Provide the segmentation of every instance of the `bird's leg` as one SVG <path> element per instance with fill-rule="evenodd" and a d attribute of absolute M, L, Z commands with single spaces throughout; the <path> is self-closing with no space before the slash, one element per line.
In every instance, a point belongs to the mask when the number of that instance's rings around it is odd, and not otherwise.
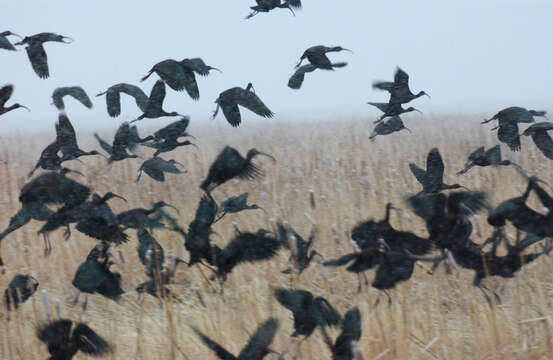
<path fill-rule="evenodd" d="M 212 120 L 215 119 L 215 118 L 217 115 L 220 108 L 220 106 L 218 102 L 215 110 L 214 110 L 212 115 L 211 118 Z"/>
<path fill-rule="evenodd" d="M 215 223 L 222 219 L 226 214 L 226 212 L 224 212 L 217 218 L 215 219 L 213 223 Z"/>
<path fill-rule="evenodd" d="M 463 169 L 456 173 L 457 176 L 459 176 L 466 173 L 467 172 L 475 165 L 473 164 L 472 163 L 468 165 Z"/>
<path fill-rule="evenodd" d="M 44 256 L 49 256 L 51 252 L 51 244 L 49 239 L 49 235 L 46 233 L 44 233 L 43 236 L 45 248 L 44 251 Z"/>
<path fill-rule="evenodd" d="M 388 291 L 386 290 L 384 290 L 384 294 L 387 296 L 388 300 L 388 306 L 391 306 L 392 304 L 392 299 Z"/>
<path fill-rule="evenodd" d="M 66 227 L 66 229 L 64 233 L 64 240 L 67 241 L 70 237 L 71 235 L 70 226 L 69 223 Z"/>
<path fill-rule="evenodd" d="M 76 295 L 74 299 L 73 300 L 73 305 L 77 304 L 79 302 L 80 292 L 78 289 L 76 292 Z"/>
<path fill-rule="evenodd" d="M 245 19 L 249 19 L 253 17 L 258 14 L 258 11 L 253 11 L 253 12 L 246 16 Z"/>
<path fill-rule="evenodd" d="M 82 308 L 83 312 L 85 312 L 87 307 L 88 301 L 88 294 L 85 294 L 85 299 L 83 303 Z"/>

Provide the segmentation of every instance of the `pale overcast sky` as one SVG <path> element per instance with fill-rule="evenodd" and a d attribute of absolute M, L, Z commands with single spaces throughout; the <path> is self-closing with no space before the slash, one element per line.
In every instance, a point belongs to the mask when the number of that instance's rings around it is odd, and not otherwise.
<path fill-rule="evenodd" d="M 288 10 L 280 9 L 244 20 L 255 0 L 160 0 L 156 1 L 114 0 L 79 1 L 71 0 L 19 0 L 3 2 L 0 17 L 1 31 L 10 30 L 23 36 L 43 32 L 55 32 L 76 39 L 73 44 L 46 43 L 45 48 L 48 54 L 51 79 L 40 80 L 33 71 L 23 49 L 19 52 L 0 51 L 0 84 L 13 83 L 16 88 L 10 103 L 19 102 L 30 107 L 33 111 L 17 110 L 0 117 L 3 128 L 52 126 L 57 117 L 57 110 L 52 106 L 50 97 L 54 87 L 81 85 L 93 99 L 95 109 L 89 110 L 71 100 L 65 105 L 72 120 L 90 128 L 112 126 L 141 114 L 131 100 L 123 100 L 121 117 L 115 120 L 107 115 L 104 98 L 95 98 L 95 94 L 116 83 L 127 82 L 140 85 L 148 95 L 157 75 L 142 83 L 138 81 L 156 62 L 169 58 L 201 57 L 209 64 L 224 71 L 198 80 L 201 97 L 199 101 L 192 101 L 185 92 L 177 93 L 168 88 L 164 109 L 191 115 L 193 122 L 207 122 L 219 92 L 234 86 L 244 86 L 251 81 L 257 93 L 279 118 L 326 118 L 339 115 L 376 117 L 378 111 L 366 105 L 366 101 L 387 101 L 386 93 L 372 90 L 371 81 L 392 79 L 397 64 L 410 74 L 412 91 L 426 90 L 432 97 L 415 100 L 412 105 L 425 113 L 458 112 L 485 113 L 512 105 L 550 109 L 553 102 L 552 0 L 522 0 L 445 0 L 302 0 L 304 5 L 294 18 Z M 288 89 L 287 82 L 299 57 L 307 47 L 319 45 L 339 45 L 352 49 L 354 53 L 330 53 L 331 61 L 347 61 L 349 66 L 332 72 L 318 70 L 308 75 L 300 91 Z M 252 118 L 251 112 L 243 111 L 244 122 Z M 144 123 L 155 125 L 156 119 L 145 119 Z M 224 121 L 221 113 L 216 121 Z"/>

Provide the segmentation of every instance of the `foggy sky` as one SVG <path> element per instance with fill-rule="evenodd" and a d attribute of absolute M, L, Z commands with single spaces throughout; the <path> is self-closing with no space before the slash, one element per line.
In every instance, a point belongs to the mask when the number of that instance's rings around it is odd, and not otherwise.
<path fill-rule="evenodd" d="M 46 43 L 45 48 L 48 55 L 51 78 L 46 80 L 39 79 L 33 71 L 22 47 L 20 52 L 0 51 L 0 84 L 13 83 L 16 89 L 10 103 L 19 102 L 31 108 L 32 112 L 17 110 L 0 117 L 3 128 L 38 128 L 50 126 L 57 120 L 57 109 L 51 105 L 51 92 L 58 86 L 82 85 L 96 105 L 92 111 L 71 100 L 66 101 L 66 111 L 74 123 L 92 128 L 116 126 L 122 121 L 136 118 L 140 113 L 133 101 L 123 96 L 122 116 L 113 120 L 107 115 L 104 98 L 95 98 L 97 93 L 116 83 L 127 82 L 139 85 L 148 94 L 157 78 L 155 74 L 142 84 L 138 81 L 156 62 L 169 58 L 201 57 L 210 65 L 220 68 L 224 73 L 213 72 L 208 78 L 197 77 L 201 99 L 195 102 L 184 92 L 177 93 L 168 88 L 164 109 L 190 115 L 193 122 L 208 122 L 217 96 L 223 90 L 252 82 L 258 95 L 279 118 L 328 118 L 336 116 L 364 116 L 373 121 L 379 111 L 367 105 L 367 101 L 387 101 L 387 94 L 370 88 L 373 80 L 391 80 L 398 64 L 411 75 L 410 84 L 413 91 L 426 90 L 432 98 L 419 98 L 411 104 L 426 114 L 447 112 L 490 113 L 511 105 L 550 109 L 553 103 L 552 36 L 553 1 L 547 0 L 448 1 L 438 0 L 303 0 L 305 6 L 293 16 L 288 10 L 280 9 L 244 21 L 254 0 L 166 0 L 162 1 L 110 0 L 81 1 L 67 0 L 17 0 L 3 3 L 0 17 L 1 31 L 10 30 L 23 36 L 43 32 L 55 32 L 76 39 L 73 44 Z M 287 83 L 294 66 L 305 49 L 314 45 L 339 45 L 352 49 L 354 53 L 329 53 L 332 62 L 345 61 L 350 65 L 335 71 L 317 71 L 309 73 L 300 91 L 288 89 Z M 242 109 L 243 121 L 250 121 L 256 116 Z M 161 120 L 145 119 L 143 124 L 154 125 Z M 225 119 L 219 114 L 217 123 Z"/>

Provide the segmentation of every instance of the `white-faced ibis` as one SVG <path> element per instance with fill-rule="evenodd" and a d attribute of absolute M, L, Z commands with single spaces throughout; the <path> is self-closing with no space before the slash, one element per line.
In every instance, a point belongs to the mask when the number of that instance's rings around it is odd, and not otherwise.
<path fill-rule="evenodd" d="M 296 69 L 300 67 L 304 59 L 306 59 L 313 65 L 317 68 L 327 70 L 333 70 L 335 66 L 326 55 L 329 52 L 334 52 L 347 51 L 353 53 L 351 50 L 344 48 L 340 46 L 330 47 L 320 45 L 318 46 L 314 46 L 309 48 L 304 52 L 300 58 L 300 60 L 296 66 Z M 343 67 L 347 65 L 347 63 L 338 63 L 336 67 Z"/>
<path fill-rule="evenodd" d="M 401 104 L 410 102 L 410 101 L 422 96 L 425 95 L 429 97 L 429 95 L 423 91 L 416 94 L 412 93 L 409 87 L 409 75 L 404 71 L 398 67 L 395 73 L 394 80 L 393 82 L 373 82 L 373 88 L 376 89 L 384 90 L 390 93 L 390 98 L 389 103 L 399 103 Z"/>
<path fill-rule="evenodd" d="M 227 145 L 219 154 L 210 167 L 207 177 L 201 184 L 200 188 L 207 192 L 211 191 L 216 187 L 236 177 L 243 179 L 254 179 L 264 177 L 264 171 L 252 163 L 253 158 L 258 155 L 263 155 L 272 159 L 276 162 L 275 158 L 269 154 L 256 150 L 258 149 L 253 148 L 249 150 L 245 158 L 235 149 Z"/>
<path fill-rule="evenodd" d="M 247 205 L 248 197 L 248 193 L 246 192 L 240 195 L 228 198 L 221 203 L 219 209 L 220 216 L 215 220 L 218 221 L 223 218 L 226 214 L 237 213 L 246 210 L 254 210 L 259 209 L 264 211 L 264 209 L 255 204 Z"/>
<path fill-rule="evenodd" d="M 188 264 L 191 266 L 204 260 L 211 264 L 215 264 L 214 258 L 209 236 L 214 232 L 211 228 L 216 218 L 218 211 L 218 206 L 214 199 L 210 196 L 204 195 L 200 200 L 196 210 L 194 219 L 189 225 L 187 234 L 177 224 L 173 222 L 172 229 L 178 232 L 185 238 L 185 248 L 189 251 L 190 257 Z"/>
<path fill-rule="evenodd" d="M 219 359 L 226 360 L 262 360 L 267 355 L 271 353 L 277 353 L 269 348 L 277 331 L 278 325 L 278 320 L 271 318 L 257 328 L 256 332 L 251 336 L 246 346 L 242 350 L 238 356 L 234 356 L 220 345 L 205 335 L 198 329 L 192 326 L 192 330 L 199 336 L 203 343 L 213 351 Z"/>
<path fill-rule="evenodd" d="M 443 178 L 445 167 L 441 156 L 437 148 L 432 148 L 427 155 L 426 167 L 426 171 L 413 163 L 408 164 L 410 169 L 417 180 L 424 188 L 420 192 L 427 193 L 432 193 L 439 192 L 443 190 L 465 188 L 461 185 L 457 184 L 448 185 L 443 182 Z"/>
<path fill-rule="evenodd" d="M 136 119 L 131 121 L 131 123 L 141 120 L 145 118 L 157 118 L 167 116 L 183 116 L 177 112 L 173 112 L 167 113 L 162 107 L 166 95 L 165 84 L 162 80 L 158 80 L 153 87 L 150 93 L 146 107 L 144 113 Z"/>
<path fill-rule="evenodd" d="M 170 207 L 178 211 L 174 206 L 164 202 L 163 200 L 158 202 L 154 203 L 151 209 L 137 208 L 129 210 L 122 212 L 117 215 L 117 222 L 125 228 L 123 229 L 131 228 L 136 229 L 145 228 L 150 229 L 159 228 L 163 228 L 166 226 L 159 221 L 160 216 L 151 217 L 151 215 L 157 213 L 159 209 L 166 207 Z"/>
<path fill-rule="evenodd" d="M 154 157 L 162 153 L 171 151 L 177 148 L 177 147 L 191 145 L 197 148 L 197 146 L 189 141 L 179 141 L 178 139 L 182 137 L 194 137 L 186 132 L 190 119 L 189 117 L 184 116 L 180 119 L 155 132 L 153 136 L 154 142 L 143 143 L 142 145 L 156 149 Z"/>
<path fill-rule="evenodd" d="M 10 311 L 13 305 L 13 309 L 17 309 L 19 305 L 23 303 L 31 297 L 36 291 L 40 283 L 33 277 L 29 275 L 20 274 L 16 274 L 12 279 L 9 284 L 4 293 L 4 304 L 7 310 Z"/>
<path fill-rule="evenodd" d="M 181 174 L 187 171 L 181 171 L 176 165 L 185 166 L 173 159 L 169 160 L 165 160 L 159 157 L 155 156 L 147 160 L 142 163 L 138 171 L 138 175 L 135 182 L 139 182 L 143 171 L 151 178 L 157 181 L 161 182 L 165 182 L 165 173 L 177 174 Z"/>
<path fill-rule="evenodd" d="M 501 150 L 500 145 L 497 145 L 487 150 L 482 146 L 477 149 L 470 154 L 467 162 L 464 169 L 460 170 L 456 175 L 460 175 L 465 173 L 475 166 L 485 167 L 490 166 L 507 166 L 511 165 L 515 167 L 520 172 L 525 172 L 520 166 L 513 162 L 509 160 L 501 160 Z"/>
<path fill-rule="evenodd" d="M 541 122 L 530 126 L 521 134 L 524 136 L 531 136 L 533 141 L 544 156 L 550 159 L 553 159 L 553 141 L 551 137 L 547 134 L 548 131 L 553 130 L 553 123 L 549 122 Z"/>
<path fill-rule="evenodd" d="M 277 225 L 278 236 L 284 247 L 289 248 L 291 252 L 291 256 L 290 258 L 295 266 L 298 275 L 300 275 L 304 270 L 308 268 L 315 256 L 323 257 L 315 250 L 310 250 L 316 237 L 316 228 L 314 225 L 307 241 L 302 238 L 295 230 L 288 225 L 278 222 Z M 287 269 L 282 272 L 285 273 L 292 273 L 292 269 Z"/>
<path fill-rule="evenodd" d="M 71 360 L 79 350 L 84 354 L 96 357 L 101 357 L 106 355 L 112 351 L 111 345 L 84 323 L 73 323 L 71 320 L 63 319 L 42 323 L 37 328 L 37 335 L 39 339 L 48 346 L 48 351 L 51 356 L 49 360 Z"/>
<path fill-rule="evenodd" d="M 275 296 L 279 303 L 293 313 L 294 323 L 294 333 L 290 336 L 295 337 L 299 335 L 304 335 L 302 341 L 308 338 L 318 326 L 328 343 L 329 337 L 326 331 L 326 326 L 335 327 L 339 325 L 341 321 L 341 316 L 332 306 L 327 300 L 322 297 L 316 297 L 308 291 L 302 290 L 297 290 L 275 289 Z"/>
<path fill-rule="evenodd" d="M 6 85 L 1 87 L 0 90 L 0 116 L 12 110 L 19 108 L 24 108 L 30 111 L 28 108 L 18 103 L 12 105 L 7 107 L 5 106 L 6 102 L 10 99 L 13 93 L 14 87 L 14 86 L 10 84 L 11 85 Z"/>
<path fill-rule="evenodd" d="M 399 116 L 404 113 L 409 112 L 415 111 L 421 113 L 421 112 L 413 107 L 403 108 L 401 103 L 383 103 L 367 102 L 367 104 L 371 105 L 376 107 L 384 113 L 374 122 L 376 124 L 381 122 L 387 117 Z"/>
<path fill-rule="evenodd" d="M 144 92 L 142 89 L 137 86 L 130 84 L 124 83 L 121 83 L 111 86 L 105 91 L 97 94 L 97 97 L 104 95 L 106 95 L 106 102 L 108 114 L 112 117 L 116 117 L 120 115 L 121 111 L 120 94 L 124 93 L 134 98 L 137 106 L 143 112 L 145 112 L 148 100 L 148 96 Z"/>
<path fill-rule="evenodd" d="M 23 40 L 13 45 L 27 45 L 26 50 L 28 57 L 35 72 L 40 78 L 45 79 L 49 77 L 49 69 L 47 59 L 47 55 L 44 49 L 43 44 L 46 42 L 57 42 L 68 43 L 74 41 L 71 38 L 53 33 L 41 33 L 34 35 L 25 37 Z M 67 42 L 66 39 L 72 40 Z"/>
<path fill-rule="evenodd" d="M 238 127 L 241 122 L 241 115 L 238 105 L 242 106 L 246 108 L 260 116 L 267 118 L 272 118 L 274 114 L 261 100 L 252 89 L 253 89 L 252 83 L 248 83 L 247 87 L 244 89 L 240 87 L 234 87 L 227 90 L 223 91 L 215 101 L 217 106 L 212 116 L 212 120 L 216 117 L 220 108 L 221 108 L 226 119 L 234 127 Z"/>
<path fill-rule="evenodd" d="M 247 15 L 245 19 L 249 19 L 253 17 L 259 13 L 267 13 L 275 9 L 280 8 L 287 8 L 295 15 L 292 7 L 297 8 L 301 8 L 301 0 L 256 0 L 257 5 L 249 7 L 254 11 L 248 15 Z"/>
<path fill-rule="evenodd" d="M 86 107 L 90 109 L 93 105 L 90 99 L 85 91 L 82 87 L 78 86 L 73 86 L 71 87 L 59 87 L 55 89 L 52 95 L 53 103 L 58 110 L 64 110 L 65 106 L 63 98 L 67 96 L 70 96 L 77 100 Z"/>
<path fill-rule="evenodd" d="M 5 31 L 0 33 L 0 49 L 3 49 L 12 51 L 16 51 L 16 49 L 13 44 L 9 41 L 7 37 L 10 36 L 16 36 L 22 39 L 21 36 L 18 35 L 10 31 Z"/>
<path fill-rule="evenodd" d="M 60 113 L 56 125 L 56 141 L 59 145 L 62 156 L 61 161 L 72 160 L 76 159 L 82 156 L 98 155 L 106 157 L 95 150 L 87 152 L 83 151 L 78 147 L 76 135 L 75 130 L 72 125 L 68 117 L 64 113 Z"/>
<path fill-rule="evenodd" d="M 388 121 L 377 124 L 369 138 L 369 139 L 373 139 L 379 135 L 388 135 L 392 133 L 404 130 L 411 132 L 411 130 L 404 126 L 402 119 L 398 116 L 392 116 Z"/>
<path fill-rule="evenodd" d="M 114 262 L 109 258 L 112 256 L 108 244 L 101 242 L 92 249 L 88 255 L 85 262 L 81 263 L 76 272 L 72 282 L 73 286 L 80 291 L 74 301 L 77 304 L 80 292 L 86 293 L 83 309 L 86 309 L 88 297 L 88 294 L 92 294 L 97 293 L 110 299 L 117 301 L 124 292 L 121 287 L 121 274 L 110 272 L 110 267 Z"/>
<path fill-rule="evenodd" d="M 109 155 L 108 162 L 120 161 L 129 158 L 138 158 L 137 154 L 128 154 L 127 149 L 133 151 L 136 147 L 136 145 L 153 139 L 153 136 L 148 136 L 144 138 L 140 138 L 136 126 L 130 126 L 128 122 L 124 122 L 119 127 L 114 137 L 113 143 L 111 146 L 96 133 L 94 135 L 100 145 Z"/>

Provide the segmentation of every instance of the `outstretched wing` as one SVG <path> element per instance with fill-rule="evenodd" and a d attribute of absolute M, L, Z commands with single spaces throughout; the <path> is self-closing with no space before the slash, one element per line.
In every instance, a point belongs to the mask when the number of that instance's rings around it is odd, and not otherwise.
<path fill-rule="evenodd" d="M 474 161 L 479 158 L 485 155 L 486 153 L 484 149 L 484 146 L 481 146 L 470 154 L 468 158 L 469 161 Z"/>
<path fill-rule="evenodd" d="M 120 97 L 120 93 L 112 87 L 107 90 L 106 96 L 106 100 L 107 110 L 110 117 L 116 117 L 120 115 L 121 110 Z"/>
<path fill-rule="evenodd" d="M 278 302 L 283 306 L 295 314 L 296 313 L 307 310 L 303 308 L 302 304 L 311 302 L 313 295 L 309 291 L 301 290 L 289 290 L 278 288 L 280 289 L 275 289 L 275 296 Z"/>
<path fill-rule="evenodd" d="M 104 151 L 108 152 L 108 154 L 110 154 L 114 151 L 113 150 L 112 146 L 105 141 L 96 133 L 94 133 L 94 136 L 97 140 Z"/>
<path fill-rule="evenodd" d="M 146 108 L 146 112 L 151 109 L 156 110 L 161 109 L 164 100 L 166 95 L 165 83 L 159 79 L 154 85 L 151 90 L 150 95 Z"/>
<path fill-rule="evenodd" d="M 56 141 L 60 147 L 63 153 L 64 148 L 68 147 L 72 147 L 76 146 L 77 142 L 76 135 L 74 128 L 71 123 L 69 119 L 64 113 L 60 113 L 58 118 L 58 122 L 56 124 Z"/>
<path fill-rule="evenodd" d="M 414 163 L 410 163 L 409 166 L 409 168 L 412 173 L 420 184 L 422 185 L 426 176 L 426 171 Z"/>
<path fill-rule="evenodd" d="M 388 103 L 381 103 L 367 102 L 367 104 L 371 105 L 376 107 L 383 112 L 386 113 L 388 109 Z"/>
<path fill-rule="evenodd" d="M 116 90 L 119 92 L 121 92 L 133 97 L 135 100 L 138 107 L 143 111 L 145 110 L 148 101 L 148 97 L 145 93 L 140 87 L 130 84 L 122 83 L 115 86 Z"/>
<path fill-rule="evenodd" d="M 255 359 L 255 355 L 262 349 L 267 349 L 272 342 L 277 330 L 278 326 L 278 320 L 274 318 L 271 318 L 258 327 L 258 328 L 254 334 L 250 339 L 247 344 L 238 356 L 238 360 L 244 360 Z"/>
<path fill-rule="evenodd" d="M 80 102 L 89 109 L 93 107 L 92 103 L 90 99 L 86 93 L 81 87 L 77 86 L 72 87 L 60 87 L 55 89 L 52 96 L 54 105 L 60 110 L 64 109 L 63 97 L 70 96 L 74 98 Z"/>
<path fill-rule="evenodd" d="M 186 82 L 185 71 L 178 61 L 170 60 L 165 60 L 155 65 L 154 68 L 156 72 L 160 77 L 164 81 L 175 91 L 180 91 L 184 90 L 186 86 Z"/>
<path fill-rule="evenodd" d="M 198 100 L 200 96 L 199 94 L 199 90 L 195 76 L 193 71 L 184 71 L 184 85 L 187 92 L 190 97 L 194 100 Z"/>
<path fill-rule="evenodd" d="M 69 342 L 69 337 L 72 325 L 72 320 L 61 319 L 54 321 L 50 322 L 42 323 L 38 325 L 36 333 L 39 340 L 49 345 L 49 346 L 64 345 Z"/>
<path fill-rule="evenodd" d="M 546 130 L 540 130 L 533 133 L 532 138 L 534 142 L 538 148 L 543 154 L 545 156 L 550 159 L 553 159 L 553 141 L 551 137 L 547 134 Z"/>
<path fill-rule="evenodd" d="M 14 88 L 14 86 L 10 84 L 11 85 L 6 85 L 1 88 L 0 89 L 0 107 L 4 107 L 4 106 L 8 100 L 9 100 L 12 95 Z"/>
<path fill-rule="evenodd" d="M 390 92 L 392 91 L 394 87 L 394 83 L 392 82 L 386 82 L 380 81 L 378 82 L 373 82 L 372 87 L 374 88 L 372 89 L 377 89 L 386 91 Z"/>
<path fill-rule="evenodd" d="M 32 67 L 35 72 L 40 78 L 45 79 L 49 77 L 49 70 L 47 60 L 47 55 L 43 47 L 42 43 L 34 43 L 26 48 L 26 52 L 31 63 Z"/>
<path fill-rule="evenodd" d="M 423 189 L 426 191 L 438 191 L 443 182 L 444 168 L 444 164 L 441 156 L 437 148 L 434 148 L 429 151 L 427 158 L 426 167 L 426 175 L 423 182 Z"/>
<path fill-rule="evenodd" d="M 195 327 L 191 327 L 194 332 L 198 335 L 204 344 L 212 350 L 220 359 L 225 360 L 236 360 L 237 358 L 225 349 L 220 345 L 205 335 Z"/>
<path fill-rule="evenodd" d="M 311 72 L 317 69 L 317 67 L 311 64 L 305 64 L 298 68 L 295 72 L 290 78 L 288 82 L 288 87 L 289 87 L 293 89 L 300 89 L 302 84 L 304 80 L 305 75 L 307 72 Z"/>
<path fill-rule="evenodd" d="M 301 0 L 287 0 L 287 2 L 290 6 L 294 8 L 299 9 L 302 7 Z"/>
<path fill-rule="evenodd" d="M 72 336 L 77 344 L 80 351 L 87 354 L 95 356 L 102 356 L 108 353 L 112 350 L 110 344 L 105 340 L 97 334 L 89 327 L 83 323 L 79 323 L 75 328 Z"/>
<path fill-rule="evenodd" d="M 210 227 L 213 223 L 215 219 L 216 215 L 218 211 L 218 207 L 216 203 L 211 196 L 205 195 L 201 198 L 198 207 L 196 211 L 194 221 L 190 225 L 190 231 L 204 231 Z"/>
<path fill-rule="evenodd" d="M 516 122 L 506 121 L 499 121 L 499 127 L 497 135 L 499 140 L 504 143 L 507 144 L 512 151 L 520 151 L 521 147 L 520 143 L 520 139 L 518 125 Z"/>
<path fill-rule="evenodd" d="M 398 67 L 395 73 L 394 80 L 395 84 L 408 85 L 409 79 L 409 75 L 404 71 L 400 68 Z"/>
<path fill-rule="evenodd" d="M 12 51 L 16 51 L 16 49 L 10 41 L 4 36 L 0 36 L 0 49 L 3 49 Z"/>
<path fill-rule="evenodd" d="M 250 91 L 241 91 L 235 98 L 235 102 L 240 105 L 263 117 L 269 118 L 273 117 L 274 113 L 268 108 L 254 92 Z"/>
<path fill-rule="evenodd" d="M 220 100 L 219 105 L 221 108 L 225 117 L 230 124 L 234 127 L 238 127 L 240 125 L 241 121 L 241 116 L 240 111 L 238 106 L 235 102 Z"/>
<path fill-rule="evenodd" d="M 159 130 L 154 133 L 154 137 L 157 139 L 171 140 L 176 139 L 181 136 L 185 133 L 191 119 L 187 116 L 183 116 L 180 120 L 173 122 L 170 124 Z"/>

